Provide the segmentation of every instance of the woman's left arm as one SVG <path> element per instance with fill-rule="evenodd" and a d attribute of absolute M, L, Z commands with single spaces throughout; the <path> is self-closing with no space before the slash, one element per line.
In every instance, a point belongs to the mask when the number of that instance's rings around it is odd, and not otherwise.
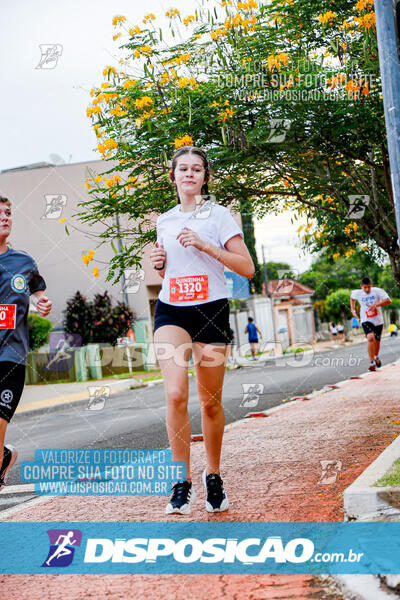
<path fill-rule="evenodd" d="M 249 279 L 253 277 L 255 270 L 254 264 L 250 254 L 241 236 L 239 235 L 235 235 L 226 242 L 223 249 L 207 242 L 205 242 L 204 252 L 216 259 L 227 267 L 232 271 Z"/>
<path fill-rule="evenodd" d="M 232 271 L 249 279 L 253 277 L 255 270 L 254 264 L 250 254 L 240 234 L 232 236 L 225 244 L 223 249 L 201 239 L 197 233 L 186 226 L 178 233 L 177 238 L 183 247 L 193 246 L 219 261 L 226 266 Z"/>

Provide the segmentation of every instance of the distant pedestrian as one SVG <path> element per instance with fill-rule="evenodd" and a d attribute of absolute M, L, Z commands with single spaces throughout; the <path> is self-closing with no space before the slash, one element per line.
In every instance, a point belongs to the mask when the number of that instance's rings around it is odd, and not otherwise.
<path fill-rule="evenodd" d="M 364 277 L 361 281 L 361 289 L 353 290 L 351 294 L 350 304 L 352 313 L 356 318 L 355 305 L 357 300 L 360 305 L 360 318 L 363 329 L 367 339 L 367 345 L 370 362 L 369 370 L 374 371 L 381 366 L 381 362 L 379 358 L 380 342 L 384 321 L 381 307 L 390 304 L 391 300 L 388 295 L 383 289 L 372 286 L 372 280 L 368 277 Z"/>
<path fill-rule="evenodd" d="M 330 336 L 332 341 L 337 339 L 338 333 L 337 328 L 334 322 L 329 322 L 329 326 L 328 324 Z"/>
<path fill-rule="evenodd" d="M 353 332 L 354 334 L 358 334 L 359 328 L 360 326 L 358 317 L 354 316 L 353 317 L 352 322 L 352 326 Z"/>
<path fill-rule="evenodd" d="M 345 340 L 344 327 L 342 323 L 338 323 L 337 327 L 338 337 L 339 335 L 339 340 L 344 342 Z"/>
<path fill-rule="evenodd" d="M 389 326 L 388 330 L 390 334 L 390 337 L 397 337 L 398 333 L 398 329 L 395 323 L 391 323 Z"/>
<path fill-rule="evenodd" d="M 259 341 L 257 333 L 259 334 L 261 339 L 262 335 L 258 327 L 253 321 L 254 321 L 252 317 L 248 317 L 248 323 L 246 326 L 245 331 L 248 335 L 248 339 L 251 347 L 252 360 L 257 360 L 258 343 Z"/>

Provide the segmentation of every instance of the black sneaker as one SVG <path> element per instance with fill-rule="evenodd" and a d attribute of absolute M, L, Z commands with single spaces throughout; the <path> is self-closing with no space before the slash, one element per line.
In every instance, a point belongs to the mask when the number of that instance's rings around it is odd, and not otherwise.
<path fill-rule="evenodd" d="M 3 461 L 0 470 L 0 492 L 4 488 L 7 482 L 8 476 L 9 471 L 17 459 L 18 453 L 16 449 L 10 445 L 8 446 L 4 446 L 3 457 Z"/>
<path fill-rule="evenodd" d="M 173 485 L 172 489 L 173 491 L 169 502 L 166 508 L 166 514 L 170 514 L 174 513 L 187 515 L 190 514 L 191 504 L 195 501 L 196 495 L 192 483 L 188 481 L 180 482 Z"/>
<path fill-rule="evenodd" d="M 369 371 L 376 371 L 376 366 L 375 361 L 371 361 L 369 367 Z"/>
<path fill-rule="evenodd" d="M 206 510 L 209 512 L 221 512 L 227 510 L 229 505 L 228 499 L 223 486 L 223 482 L 219 474 L 211 474 L 207 475 L 207 469 L 205 469 L 203 473 L 203 481 L 207 492 L 206 505 Z"/>
<path fill-rule="evenodd" d="M 381 360 L 377 357 L 375 360 L 376 367 L 380 368 L 382 365 Z"/>

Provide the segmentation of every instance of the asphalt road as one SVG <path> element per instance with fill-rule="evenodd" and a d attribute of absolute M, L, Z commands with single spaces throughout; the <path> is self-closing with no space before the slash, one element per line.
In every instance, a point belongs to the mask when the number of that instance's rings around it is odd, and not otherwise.
<path fill-rule="evenodd" d="M 86 410 L 87 400 L 15 415 L 8 429 L 6 441 L 16 446 L 19 453 L 18 463 L 10 472 L 7 486 L 0 495 L 0 511 L 35 497 L 32 492 L 19 492 L 18 488 L 7 494 L 7 487 L 20 484 L 19 463 L 25 460 L 33 460 L 35 448 L 161 448 L 169 446 L 165 425 L 164 385 L 158 384 L 150 387 L 118 393 L 108 399 L 103 409 L 98 411 Z M 367 371 L 369 363 L 365 344 L 338 348 L 327 352 L 280 359 L 260 366 L 255 363 L 249 367 L 225 372 L 223 395 L 226 423 L 230 423 L 242 418 L 251 410 L 261 411 L 281 404 L 282 400 L 304 395 L 328 385 Z M 195 378 L 191 377 L 189 381 L 189 409 L 193 433 L 201 433 L 201 420 Z M 384 338 L 380 356 L 384 365 L 400 358 L 400 338 Z M 243 388 L 245 384 L 254 386 L 259 400 L 253 396 L 255 406 L 249 407 Z"/>

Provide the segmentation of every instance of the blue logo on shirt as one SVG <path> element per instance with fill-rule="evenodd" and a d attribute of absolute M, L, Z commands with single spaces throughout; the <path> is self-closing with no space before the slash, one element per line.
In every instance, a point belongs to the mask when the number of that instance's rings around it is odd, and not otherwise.
<path fill-rule="evenodd" d="M 24 292 L 27 289 L 26 280 L 24 276 L 20 274 L 16 274 L 11 280 L 11 287 L 15 292 L 20 293 Z"/>

